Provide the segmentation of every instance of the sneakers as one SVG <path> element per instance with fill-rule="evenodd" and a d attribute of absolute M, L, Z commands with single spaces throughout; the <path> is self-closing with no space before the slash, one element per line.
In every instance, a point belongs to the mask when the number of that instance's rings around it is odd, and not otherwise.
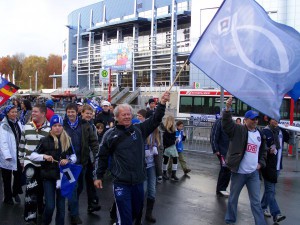
<path fill-rule="evenodd" d="M 21 203 L 21 199 L 20 199 L 19 195 L 17 195 L 13 197 L 14 199 L 17 204 Z"/>
<path fill-rule="evenodd" d="M 82 222 L 81 218 L 77 215 L 78 216 L 71 216 L 71 224 L 73 225 L 78 224 L 82 224 Z"/>
<path fill-rule="evenodd" d="M 228 198 L 230 194 L 229 192 L 225 190 L 226 191 L 220 191 L 216 194 L 220 197 L 224 197 Z"/>
<path fill-rule="evenodd" d="M 171 180 L 174 181 L 179 181 L 179 179 L 176 175 L 176 171 L 172 171 Z"/>
<path fill-rule="evenodd" d="M 165 180 L 169 180 L 169 175 L 168 177 L 167 171 L 163 171 L 163 179 Z"/>
<path fill-rule="evenodd" d="M 266 209 L 264 209 L 263 212 L 265 217 L 271 217 L 272 216 L 270 212 Z"/>
<path fill-rule="evenodd" d="M 157 179 L 157 183 L 160 183 L 158 184 L 162 183 L 163 179 L 162 176 L 158 176 Z"/>
<path fill-rule="evenodd" d="M 186 176 L 190 171 L 191 173 L 191 169 L 186 169 L 185 168 L 184 173 Z"/>
<path fill-rule="evenodd" d="M 9 205 L 14 205 L 14 201 L 11 199 L 4 199 L 3 203 Z"/>
<path fill-rule="evenodd" d="M 274 223 L 277 223 L 287 218 L 286 217 L 286 216 L 279 214 L 277 215 L 273 218 Z"/>
<path fill-rule="evenodd" d="M 95 205 L 94 203 L 90 205 L 89 205 L 87 209 L 88 213 L 92 213 L 96 211 L 98 211 L 102 208 L 101 207 L 100 205 Z"/>

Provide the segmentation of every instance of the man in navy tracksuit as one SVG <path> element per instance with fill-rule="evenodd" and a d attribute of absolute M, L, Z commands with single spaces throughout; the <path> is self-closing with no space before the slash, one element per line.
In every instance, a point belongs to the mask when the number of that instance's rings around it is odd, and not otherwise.
<path fill-rule="evenodd" d="M 165 92 L 162 97 L 153 116 L 141 123 L 132 125 L 133 110 L 131 106 L 127 104 L 118 105 L 114 112 L 117 123 L 115 128 L 112 128 L 105 133 L 101 144 L 99 152 L 96 157 L 96 175 L 94 183 L 97 188 L 102 188 L 102 180 L 106 170 L 108 167 L 108 159 L 111 154 L 112 158 L 110 168 L 113 179 L 113 186 L 117 209 L 118 220 L 117 225 L 132 225 L 133 220 L 139 217 L 142 212 L 144 199 L 144 194 L 143 183 L 146 178 L 145 156 L 144 145 L 145 140 L 159 125 L 165 113 L 165 104 L 170 98 L 170 92 Z M 141 224 L 140 220 L 134 222 L 136 225 Z"/>

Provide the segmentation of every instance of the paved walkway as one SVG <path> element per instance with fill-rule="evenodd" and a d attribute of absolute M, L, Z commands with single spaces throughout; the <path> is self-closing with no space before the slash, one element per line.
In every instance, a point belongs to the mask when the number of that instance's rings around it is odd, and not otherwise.
<path fill-rule="evenodd" d="M 179 182 L 166 181 L 157 185 L 157 200 L 154 210 L 154 214 L 157 219 L 156 225 L 223 225 L 227 202 L 227 199 L 215 197 L 215 192 L 216 180 L 219 167 L 216 158 L 210 154 L 186 152 L 187 161 L 192 171 L 189 176 L 184 176 L 180 168 L 178 174 L 180 178 Z M 296 167 L 294 158 L 289 157 L 285 157 L 283 163 L 285 168 L 280 177 L 277 187 L 277 198 L 283 214 L 287 215 L 287 219 L 281 222 L 282 225 L 300 225 L 300 172 L 294 172 Z M 94 214 L 87 214 L 87 201 L 85 192 L 81 195 L 80 204 L 80 213 L 84 225 L 112 225 L 113 223 L 109 216 L 109 208 L 112 202 L 112 190 L 110 182 L 106 181 L 103 190 L 99 190 L 99 195 L 102 207 L 101 211 Z M 20 225 L 24 224 L 22 217 L 24 196 L 22 196 L 22 205 L 8 206 L 0 203 L 0 225 Z M 246 188 L 241 192 L 238 208 L 238 221 L 235 225 L 254 225 L 253 217 L 250 210 L 249 201 Z M 266 219 L 268 225 L 273 224 L 272 218 Z M 69 224 L 69 218 L 66 214 L 66 224 Z M 1 187 L 0 192 L 1 198 L 3 191 Z M 149 223 L 144 222 L 143 225 L 149 225 Z M 2 188 L 2 178 L 0 184 Z"/>

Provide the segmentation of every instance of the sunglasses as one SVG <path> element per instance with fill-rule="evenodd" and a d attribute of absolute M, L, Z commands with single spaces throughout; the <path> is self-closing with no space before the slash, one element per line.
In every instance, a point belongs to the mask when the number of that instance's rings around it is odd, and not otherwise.
<path fill-rule="evenodd" d="M 254 121 L 258 120 L 257 116 L 256 118 L 250 120 Z"/>

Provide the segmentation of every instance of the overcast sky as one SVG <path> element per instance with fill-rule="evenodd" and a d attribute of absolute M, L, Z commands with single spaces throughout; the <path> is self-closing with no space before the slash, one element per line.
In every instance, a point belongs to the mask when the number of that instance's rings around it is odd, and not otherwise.
<path fill-rule="evenodd" d="M 73 11 L 81 7 L 89 5 L 101 1 L 99 0 L 0 0 L 0 57 L 10 55 L 17 53 L 24 53 L 26 56 L 33 55 L 48 57 L 49 54 L 53 54 L 62 55 L 62 42 L 65 38 L 64 33 L 68 15 Z"/>

